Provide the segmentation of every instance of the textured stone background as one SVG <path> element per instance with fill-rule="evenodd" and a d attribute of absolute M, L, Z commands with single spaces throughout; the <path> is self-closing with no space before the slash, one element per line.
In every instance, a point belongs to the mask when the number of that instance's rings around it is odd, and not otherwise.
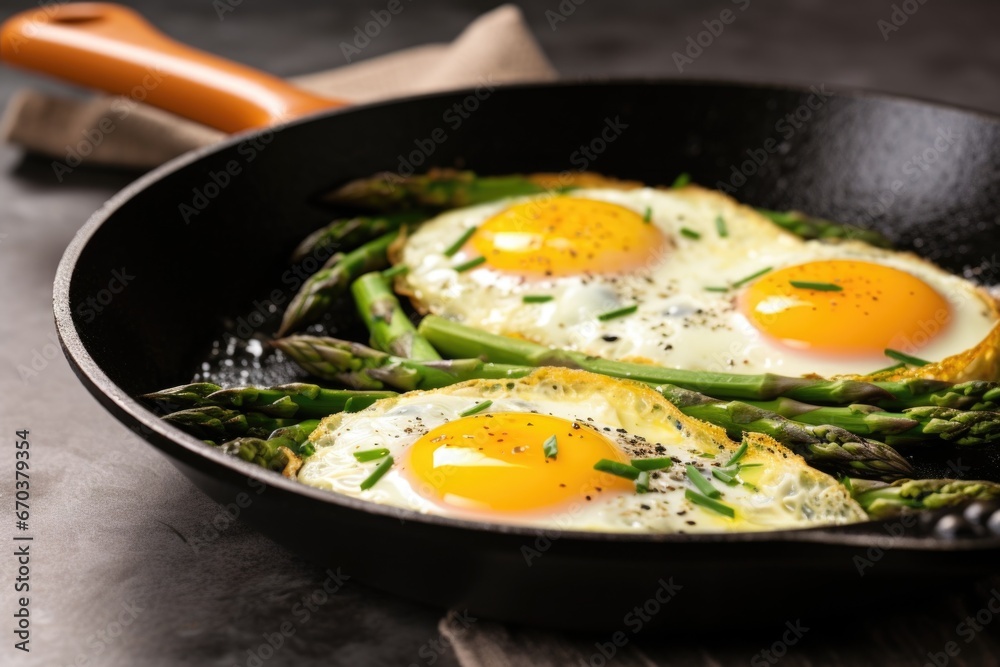
<path fill-rule="evenodd" d="M 251 650 L 286 620 L 296 621 L 298 632 L 266 665 L 431 665 L 421 648 L 438 639 L 438 613 L 349 584 L 303 624 L 289 612 L 296 601 L 323 584 L 324 572 L 237 523 L 197 552 L 178 535 L 201 535 L 220 511 L 165 460 L 106 414 L 77 382 L 56 348 L 50 306 L 52 280 L 61 251 L 87 216 L 134 175 L 126 173 L 80 169 L 58 184 L 47 162 L 0 146 L 0 429 L 6 438 L 17 428 L 31 428 L 34 542 L 32 605 L 34 632 L 30 657 L 10 649 L 13 558 L 0 557 L 0 665 L 244 665 Z M 587 0 L 552 30 L 545 11 L 558 11 L 559 1 L 519 4 L 554 63 L 566 77 L 680 76 L 671 56 L 724 9 L 749 5 L 682 75 L 871 87 L 1000 112 L 1000 42 L 996 38 L 1000 4 L 986 0 L 929 0 L 885 41 L 876 23 L 893 12 L 889 0 L 801 1 Z M 211 0 L 159 0 L 135 4 L 170 35 L 283 76 L 334 67 L 345 62 L 337 44 L 386 2 L 243 1 L 220 22 Z M 983 605 L 995 580 L 906 612 L 861 611 L 847 630 L 810 635 L 783 660 L 784 665 L 852 664 L 921 664 L 955 637 L 957 623 Z M 423 42 L 451 40 L 464 25 L 495 2 L 416 0 L 364 51 L 365 58 Z M 663 664 L 745 664 L 774 638 L 764 636 L 725 641 L 641 638 L 642 650 Z M 997 621 L 948 664 L 995 665 Z M 25 84 L 69 91 L 25 74 L 0 69 L 0 101 Z M 0 13 L 5 16 L 30 4 L 2 2 Z M 22 379 L 18 366 L 38 365 L 38 374 Z M 433 664 L 455 665 L 455 657 L 446 650 Z M 4 477 L 0 497 L 8 500 L 12 485 Z M 12 460 L 8 446 L 0 460 Z"/>

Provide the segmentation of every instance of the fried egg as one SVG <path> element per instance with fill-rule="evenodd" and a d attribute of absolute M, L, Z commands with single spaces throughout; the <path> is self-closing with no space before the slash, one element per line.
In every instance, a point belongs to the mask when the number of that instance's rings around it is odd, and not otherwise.
<path fill-rule="evenodd" d="M 478 380 L 429 391 L 417 391 L 379 401 L 359 412 L 329 416 L 310 437 L 315 450 L 298 472 L 299 482 L 377 503 L 446 517 L 584 531 L 681 533 L 751 531 L 850 523 L 867 517 L 843 486 L 767 436 L 748 433 L 745 447 L 729 440 L 722 429 L 685 416 L 650 387 L 575 370 L 553 368 L 539 370 L 526 378 L 508 381 Z M 634 473 L 638 467 L 653 468 L 637 479 L 603 471 L 616 465 Z"/>
<path fill-rule="evenodd" d="M 745 373 L 772 372 L 790 375 L 870 374 L 895 362 L 886 358 L 886 348 L 936 363 L 984 343 L 1000 318 L 995 301 L 980 288 L 912 254 L 875 248 L 859 241 L 802 240 L 722 193 L 689 186 L 676 189 L 586 189 L 564 194 L 512 199 L 447 212 L 420 226 L 393 251 L 393 260 L 409 270 L 395 282 L 397 291 L 409 295 L 418 310 L 448 317 L 487 331 L 613 359 L 648 362 L 678 368 Z"/>

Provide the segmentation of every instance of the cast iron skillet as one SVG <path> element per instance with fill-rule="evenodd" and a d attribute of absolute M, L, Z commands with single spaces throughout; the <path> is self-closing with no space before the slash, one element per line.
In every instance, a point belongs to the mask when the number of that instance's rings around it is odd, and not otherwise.
<path fill-rule="evenodd" d="M 619 535 L 532 529 L 425 516 L 314 490 L 222 454 L 162 421 L 134 396 L 189 380 L 207 367 L 227 368 L 211 350 L 213 341 L 242 343 L 252 322 L 265 337 L 278 323 L 267 302 L 289 296 L 294 286 L 286 274 L 288 254 L 299 239 L 331 218 L 332 212 L 315 204 L 317 194 L 347 179 L 400 168 L 401 158 L 423 168 L 457 166 L 495 174 L 586 169 L 651 183 L 668 183 L 683 170 L 705 185 L 728 184 L 742 201 L 775 209 L 797 208 L 838 220 L 866 223 L 953 271 L 971 270 L 988 283 L 993 276 L 1000 218 L 1000 118 L 923 102 L 865 93 L 694 81 L 617 81 L 604 83 L 508 86 L 491 91 L 461 91 L 319 113 L 188 154 L 132 183 L 90 218 L 65 252 L 55 283 L 55 317 L 68 359 L 85 386 L 115 416 L 165 453 L 204 491 L 283 544 L 373 586 L 434 605 L 466 608 L 474 615 L 533 624 L 632 631 L 637 623 L 700 626 L 733 620 L 742 624 L 861 604 L 865 599 L 918 591 L 940 577 L 988 573 L 995 562 L 1000 539 L 963 514 L 835 528 L 732 535 Z M 10 21 L 4 29 L 4 56 L 22 64 L 67 76 L 65 57 L 103 59 L 106 75 L 83 81 L 122 92 L 137 80 L 111 81 L 126 57 L 110 50 L 108 22 L 121 18 L 112 7 L 100 6 L 48 8 L 43 26 L 15 53 L 7 47 L 25 26 Z M 197 98 L 177 99 L 176 92 L 200 75 L 163 60 L 175 75 L 147 98 L 186 114 L 220 126 L 220 104 L 243 105 L 262 91 L 236 87 L 224 95 L 203 86 Z M 974 476 L 1000 479 L 1000 464 L 988 453 L 961 452 L 962 465 L 975 465 Z M 246 383 L 296 377 L 286 365 L 247 366 Z M 945 476 L 957 452 L 947 452 L 925 465 L 925 472 Z M 329 323 L 341 336 L 358 333 L 347 310 Z M 456 104 L 472 107 L 479 106 L 455 128 L 444 114 Z M 119 294 L 108 290 L 116 271 L 134 276 Z M 234 162 L 240 170 L 224 187 L 210 187 Z M 146 25 L 131 24 L 132 39 L 150 45 Z M 264 88 L 274 102 L 288 87 L 271 80 Z M 66 31 L 87 35 L 92 43 L 67 46 Z M 243 114 L 242 128 L 274 121 Z M 420 152 L 437 129 L 448 138 Z M 87 301 L 113 297 L 97 311 Z M 181 204 L 199 209 L 186 221 Z M 56 46 L 65 51 L 46 61 Z"/>

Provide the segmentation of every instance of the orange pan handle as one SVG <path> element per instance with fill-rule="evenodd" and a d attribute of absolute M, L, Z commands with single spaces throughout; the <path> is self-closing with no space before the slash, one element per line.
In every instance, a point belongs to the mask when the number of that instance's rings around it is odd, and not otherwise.
<path fill-rule="evenodd" d="M 8 64 L 54 76 L 66 81 L 114 94 L 124 95 L 229 133 L 264 127 L 311 112 L 343 106 L 346 102 L 320 97 L 297 88 L 278 78 L 186 46 L 163 35 L 134 11 L 112 3 L 81 3 L 77 4 L 47 5 L 15 15 L 0 26 L 0 57 Z"/>

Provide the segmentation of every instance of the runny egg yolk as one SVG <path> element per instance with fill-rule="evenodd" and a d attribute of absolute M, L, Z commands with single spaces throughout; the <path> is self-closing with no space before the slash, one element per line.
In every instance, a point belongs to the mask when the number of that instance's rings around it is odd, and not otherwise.
<path fill-rule="evenodd" d="M 480 225 L 469 242 L 475 253 L 484 257 L 487 265 L 499 271 L 532 276 L 566 276 L 586 273 L 601 274 L 624 273 L 640 269 L 661 256 L 666 249 L 667 239 L 659 228 L 631 209 L 607 202 L 573 197 L 558 196 L 519 204 L 504 210 Z"/>
<path fill-rule="evenodd" d="M 628 463 L 628 459 L 610 440 L 592 428 L 564 419 L 532 413 L 502 412 L 469 416 L 447 422 L 429 431 L 411 446 L 406 470 L 418 493 L 437 503 L 467 510 L 498 513 L 521 513 L 572 505 L 575 501 L 584 502 L 601 494 L 635 491 L 632 481 L 594 470 L 594 466 L 601 458 Z M 556 436 L 557 456 L 546 458 L 543 445 L 550 436 Z"/>
<path fill-rule="evenodd" d="M 875 263 L 847 260 L 831 260 L 806 263 L 770 272 L 754 282 L 742 297 L 743 312 L 758 330 L 795 349 L 833 354 L 882 356 L 886 348 L 913 353 L 946 329 L 951 317 L 951 306 L 941 294 L 917 277 L 905 271 Z M 797 283 L 819 283 L 815 286 L 793 285 Z"/>

